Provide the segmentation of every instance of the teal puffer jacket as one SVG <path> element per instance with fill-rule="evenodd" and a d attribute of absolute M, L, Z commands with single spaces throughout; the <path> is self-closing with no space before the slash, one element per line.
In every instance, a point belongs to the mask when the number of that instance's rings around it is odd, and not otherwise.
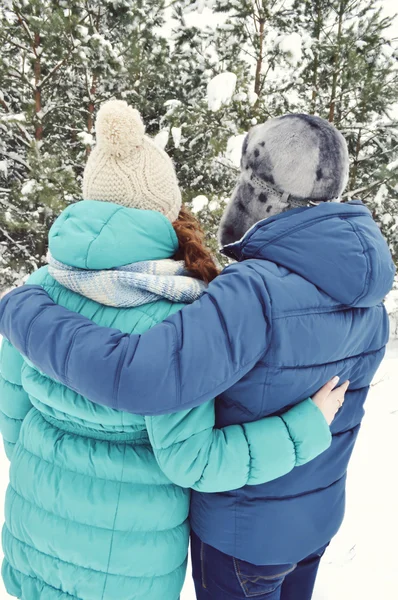
<path fill-rule="evenodd" d="M 284 414 L 284 419 L 273 417 L 247 424 L 215 429 L 214 401 L 195 409 L 172 415 L 145 418 L 96 405 L 37 370 L 4 339 L 0 361 L 0 425 L 11 465 L 5 512 L 3 579 L 10 595 L 26 600 L 178 600 L 185 575 L 189 533 L 188 517 L 190 497 L 188 487 L 205 492 L 222 491 L 269 481 L 312 459 L 329 446 L 331 438 L 326 421 L 310 399 Z M 137 261 L 170 258 L 176 253 L 178 242 L 171 224 L 159 213 L 125 208 L 109 203 L 85 201 L 71 206 L 60 216 L 50 233 L 50 250 L 57 260 L 81 269 L 108 269 Z M 41 285 L 56 303 L 82 314 L 101 325 L 113 327 L 127 333 L 142 333 L 182 307 L 164 300 L 129 309 L 122 309 L 101 305 L 65 289 L 51 277 L 46 266 L 31 276 L 29 283 Z"/>

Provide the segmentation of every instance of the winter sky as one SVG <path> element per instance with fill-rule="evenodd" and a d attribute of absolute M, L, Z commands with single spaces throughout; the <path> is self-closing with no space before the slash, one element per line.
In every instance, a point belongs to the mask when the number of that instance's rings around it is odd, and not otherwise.
<path fill-rule="evenodd" d="M 218 22 L 222 22 L 224 18 L 222 15 L 216 15 L 209 9 L 205 7 L 201 13 L 195 12 L 192 13 L 192 24 L 195 24 L 196 26 L 217 25 Z M 387 14 L 392 16 L 398 14 L 398 5 L 397 0 L 381 0 L 381 2 L 384 7 L 384 9 Z M 398 18 L 397 18 L 393 27 L 394 35 L 398 36 Z M 191 18 L 188 16 L 188 22 Z"/>
<path fill-rule="evenodd" d="M 394 15 L 398 13 L 398 7 L 397 0 L 383 0 L 384 9 L 388 15 Z M 393 27 L 394 35 L 398 36 L 398 19 L 396 19 Z"/>

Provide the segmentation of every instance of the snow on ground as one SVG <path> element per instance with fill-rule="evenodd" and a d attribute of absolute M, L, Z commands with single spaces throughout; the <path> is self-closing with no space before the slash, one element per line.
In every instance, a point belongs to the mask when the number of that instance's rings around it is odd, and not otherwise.
<path fill-rule="evenodd" d="M 333 542 L 323 561 L 318 580 L 314 600 L 397 600 L 398 572 L 396 565 L 398 530 L 398 488 L 396 480 L 398 453 L 398 340 L 390 344 L 386 358 L 375 378 L 367 404 L 367 412 L 350 467 L 346 518 L 341 530 Z M 2 503 L 8 479 L 8 461 L 0 449 L 0 498 Z M 189 574 L 180 600 L 196 600 Z M 4 600 L 9 597 L 0 583 L 0 600 Z"/>

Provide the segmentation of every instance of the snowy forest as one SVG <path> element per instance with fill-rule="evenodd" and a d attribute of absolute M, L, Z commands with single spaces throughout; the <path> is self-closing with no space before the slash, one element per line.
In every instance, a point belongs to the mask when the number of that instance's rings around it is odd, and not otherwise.
<path fill-rule="evenodd" d="M 148 133 L 169 152 L 175 163 L 185 203 L 202 219 L 211 246 L 217 253 L 216 228 L 236 179 L 243 136 L 252 125 L 284 113 L 303 112 L 318 114 L 336 125 L 348 140 L 351 158 L 350 179 L 346 199 L 361 198 L 370 208 L 398 259 L 398 39 L 393 37 L 392 18 L 384 14 L 382 2 L 370 0 L 1 0 L 0 13 L 0 250 L 0 289 L 17 283 L 45 261 L 48 228 L 66 204 L 80 199 L 82 171 L 95 139 L 94 118 L 98 105 L 111 98 L 125 99 L 142 113 Z"/>

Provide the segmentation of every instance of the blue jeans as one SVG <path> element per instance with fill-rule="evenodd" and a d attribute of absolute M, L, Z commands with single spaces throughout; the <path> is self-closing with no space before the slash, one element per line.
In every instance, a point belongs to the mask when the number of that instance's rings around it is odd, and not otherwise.
<path fill-rule="evenodd" d="M 321 558 L 326 550 L 326 546 L 296 565 L 292 564 L 259 566 L 229 556 L 204 543 L 192 531 L 191 544 L 193 576 L 197 600 L 244 600 L 251 597 L 257 600 L 311 600 L 316 578 Z"/>

